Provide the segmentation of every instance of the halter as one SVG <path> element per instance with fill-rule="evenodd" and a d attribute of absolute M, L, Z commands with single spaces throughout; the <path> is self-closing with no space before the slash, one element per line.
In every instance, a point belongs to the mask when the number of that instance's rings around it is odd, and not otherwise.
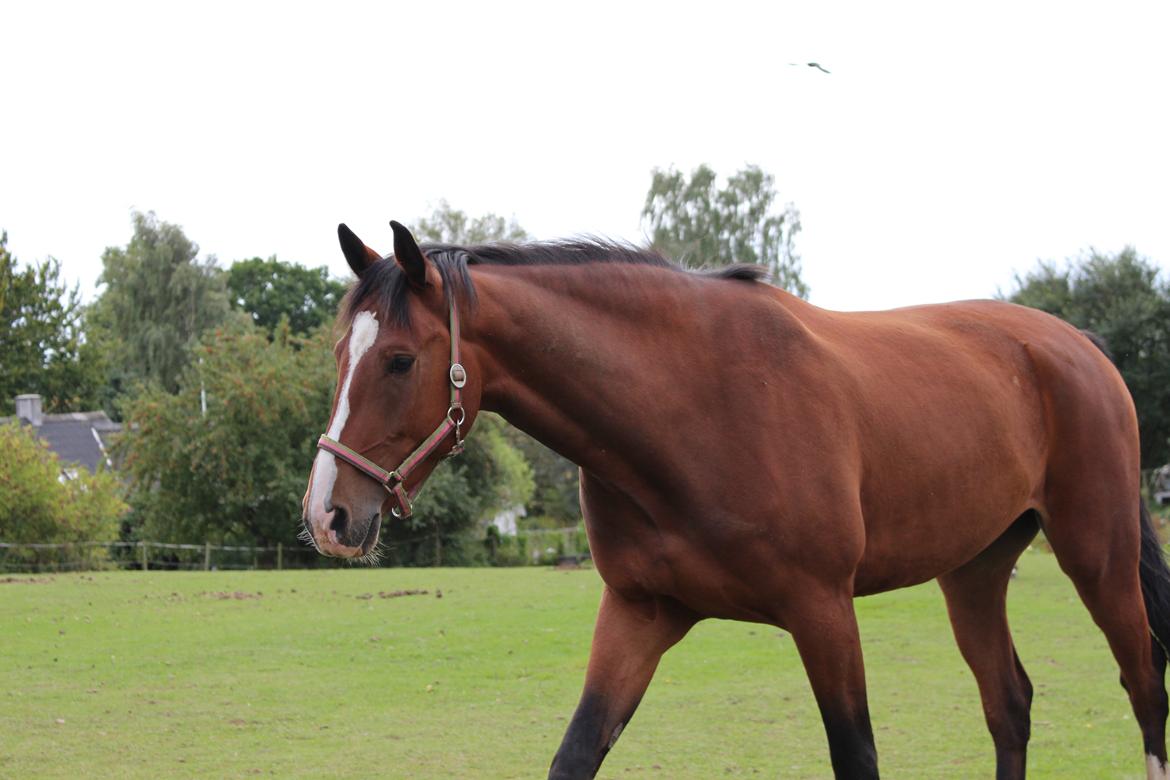
<path fill-rule="evenodd" d="M 395 469 L 387 471 L 374 462 L 327 435 L 321 435 L 317 444 L 318 448 L 327 451 L 380 483 L 391 495 L 398 505 L 390 510 L 396 518 L 409 518 L 412 514 L 412 502 L 422 488 L 422 480 L 409 490 L 404 486 L 410 473 L 435 451 L 448 434 L 454 431 L 455 439 L 451 449 L 443 458 L 452 457 L 463 452 L 464 444 L 461 427 L 467 416 L 461 401 L 461 390 L 467 382 L 467 373 L 460 361 L 459 342 L 459 321 L 453 297 L 450 304 L 450 327 L 451 343 L 449 376 L 450 388 L 450 404 L 443 422 L 412 452 Z"/>

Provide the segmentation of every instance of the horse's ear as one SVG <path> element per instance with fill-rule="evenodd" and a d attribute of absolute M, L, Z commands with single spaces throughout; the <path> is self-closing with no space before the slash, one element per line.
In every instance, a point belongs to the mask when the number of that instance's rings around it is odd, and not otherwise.
<path fill-rule="evenodd" d="M 353 272 L 359 277 L 375 262 L 381 259 L 379 254 L 365 245 L 358 236 L 343 223 L 338 225 L 338 235 L 341 248 L 346 259 Z"/>
<path fill-rule="evenodd" d="M 403 270 L 411 287 L 417 290 L 421 290 L 427 286 L 427 261 L 409 229 L 400 223 L 392 220 L 390 224 L 394 234 L 394 258 Z"/>

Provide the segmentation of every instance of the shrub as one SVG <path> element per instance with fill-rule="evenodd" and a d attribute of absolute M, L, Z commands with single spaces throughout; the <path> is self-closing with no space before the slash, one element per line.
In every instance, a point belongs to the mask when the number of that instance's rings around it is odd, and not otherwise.
<path fill-rule="evenodd" d="M 110 472 L 91 473 L 83 468 L 78 469 L 75 479 L 64 479 L 62 465 L 55 453 L 30 430 L 16 423 L 0 426 L 0 541 L 12 543 L 46 543 L 65 544 L 113 540 L 117 536 L 119 520 L 126 510 L 120 484 Z M 14 550 L 7 559 L 29 569 L 59 565 L 64 561 L 98 566 L 105 558 L 105 549 L 84 546 L 63 556 L 58 550 Z"/>

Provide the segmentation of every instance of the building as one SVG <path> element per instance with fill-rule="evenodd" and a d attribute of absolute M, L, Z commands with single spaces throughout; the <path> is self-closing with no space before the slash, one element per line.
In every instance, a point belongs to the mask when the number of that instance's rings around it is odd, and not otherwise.
<path fill-rule="evenodd" d="M 518 532 L 518 519 L 526 516 L 527 512 L 523 505 L 516 505 L 499 511 L 488 523 L 488 525 L 494 525 L 502 536 L 516 536 Z"/>
<path fill-rule="evenodd" d="M 75 478 L 80 467 L 94 472 L 103 464 L 107 467 L 113 466 L 107 453 L 111 438 L 121 430 L 121 424 L 111 421 L 104 411 L 54 414 L 43 414 L 41 395 L 25 394 L 15 397 L 16 413 L 13 417 L 0 418 L 0 424 L 6 424 L 15 420 L 34 429 L 38 437 L 46 442 L 52 451 L 56 453 L 62 463 L 62 478 L 67 479 Z"/>

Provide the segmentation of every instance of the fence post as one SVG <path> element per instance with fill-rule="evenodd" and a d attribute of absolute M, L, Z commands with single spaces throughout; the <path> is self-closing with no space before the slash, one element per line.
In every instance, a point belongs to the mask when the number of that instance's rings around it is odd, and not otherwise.
<path fill-rule="evenodd" d="M 282 564 L 283 547 L 282 542 L 277 542 L 277 571 L 282 570 L 283 567 Z"/>
<path fill-rule="evenodd" d="M 140 542 L 141 554 L 141 564 L 143 572 L 148 570 L 148 544 L 145 540 Z"/>
<path fill-rule="evenodd" d="M 204 558 L 204 571 L 210 571 L 211 546 L 209 541 L 205 541 Z"/>
<path fill-rule="evenodd" d="M 253 545 L 253 570 L 259 570 L 258 559 L 258 548 Z"/>

